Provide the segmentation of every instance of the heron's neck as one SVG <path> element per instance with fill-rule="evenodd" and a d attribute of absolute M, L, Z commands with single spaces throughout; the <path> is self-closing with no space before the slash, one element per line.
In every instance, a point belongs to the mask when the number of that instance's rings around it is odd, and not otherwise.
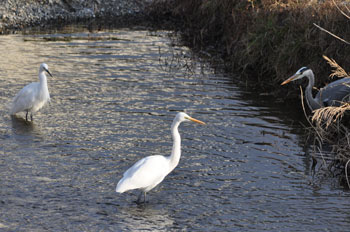
<path fill-rule="evenodd" d="M 169 172 L 173 170 L 178 164 L 181 156 L 181 139 L 180 135 L 178 131 L 178 127 L 180 124 L 180 122 L 175 122 L 175 121 L 172 123 L 171 130 L 173 141 L 173 145 L 171 154 L 169 157 L 170 170 Z"/>
<path fill-rule="evenodd" d="M 309 75 L 307 76 L 309 80 L 308 86 L 306 88 L 305 95 L 307 103 L 309 107 L 312 111 L 320 108 L 321 106 L 319 102 L 318 103 L 318 99 L 314 98 L 313 99 L 312 93 L 312 89 L 314 85 L 314 75 L 312 71 L 311 71 Z"/>

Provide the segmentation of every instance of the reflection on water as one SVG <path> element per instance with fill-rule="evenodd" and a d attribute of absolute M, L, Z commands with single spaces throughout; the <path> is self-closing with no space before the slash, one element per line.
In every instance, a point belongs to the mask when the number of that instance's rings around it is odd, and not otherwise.
<path fill-rule="evenodd" d="M 232 83 L 231 78 L 216 72 L 198 58 L 193 58 L 187 48 L 179 46 L 170 47 L 173 42 L 169 38 L 169 32 L 163 31 L 150 32 L 141 30 L 88 31 L 81 29 L 58 32 L 53 34 L 9 35 L 0 37 L 0 50 L 4 55 L 0 63 L 2 81 L 0 85 L 0 185 L 0 228 L 15 231 L 116 231 L 124 230 L 183 231 L 297 231 L 326 230 L 345 231 L 349 226 L 349 207 L 345 204 L 348 194 L 326 180 L 316 187 L 312 183 L 310 159 L 304 147 L 305 138 L 300 122 L 304 115 L 296 115 L 292 107 L 274 103 L 276 99 L 240 89 Z M 178 167 L 155 189 L 148 194 L 149 203 L 140 208 L 134 202 L 138 195 L 137 191 L 120 194 L 114 193 L 116 184 L 125 170 L 142 157 L 155 154 L 168 155 L 171 151 L 170 125 L 177 111 L 185 111 L 190 115 L 207 123 L 205 127 L 197 127 L 191 124 L 182 124 L 179 129 L 182 137 L 182 156 Z M 37 113 L 33 122 L 25 122 L 23 113 L 13 118 L 9 116 L 7 105 L 20 88 L 26 84 L 37 80 L 37 68 L 41 62 L 47 62 L 55 77 L 47 79 L 52 102 Z"/>
<path fill-rule="evenodd" d="M 36 126 L 35 125 L 33 122 L 34 121 L 28 121 L 23 118 L 16 115 L 10 115 L 13 129 L 15 134 L 18 130 L 20 134 L 25 133 L 29 133 L 33 131 Z"/>
<path fill-rule="evenodd" d="M 151 202 L 151 204 L 143 205 L 136 207 L 128 207 L 120 208 L 118 212 L 121 216 L 120 215 L 121 223 L 121 229 L 128 231 L 132 230 L 145 231 L 163 230 L 167 230 L 167 228 L 172 228 L 174 225 L 174 220 L 169 216 L 168 212 L 164 209 L 155 209 Z"/>
<path fill-rule="evenodd" d="M 13 131 L 14 129 L 13 133 L 18 135 L 33 134 L 39 134 L 37 133 L 38 129 L 36 125 L 35 125 L 33 121 L 26 121 L 25 118 L 20 117 L 16 115 L 11 115 L 11 120 Z"/>
<path fill-rule="evenodd" d="M 43 140 L 45 136 L 43 134 L 39 126 L 38 127 L 34 121 L 26 121 L 23 117 L 15 115 L 11 115 L 10 118 L 11 118 L 12 132 L 13 137 L 18 143 L 23 145 L 24 144 L 31 146 L 33 142 L 37 142 Z"/>

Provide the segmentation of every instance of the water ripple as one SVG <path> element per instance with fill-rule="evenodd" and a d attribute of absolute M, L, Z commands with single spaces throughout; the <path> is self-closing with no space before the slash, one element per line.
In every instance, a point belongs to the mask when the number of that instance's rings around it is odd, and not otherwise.
<path fill-rule="evenodd" d="M 188 48 L 179 46 L 173 47 L 167 31 L 149 32 L 145 31 L 119 30 L 93 32 L 69 30 L 69 33 L 22 35 L 8 35 L 0 37 L 0 51 L 7 55 L 0 64 L 2 83 L 0 87 L 1 116 L 0 127 L 1 152 L 0 159 L 0 206 L 2 210 L 0 217 L 0 229 L 15 231 L 124 231 L 135 230 L 164 231 L 279 231 L 344 230 L 349 227 L 348 218 L 349 207 L 344 202 L 349 193 L 327 187 L 315 188 L 309 173 L 310 165 L 302 147 L 304 143 L 299 124 L 293 123 L 301 118 L 284 106 L 273 103 L 274 99 L 257 96 L 252 92 L 243 90 L 232 83 L 232 78 L 219 73 L 192 55 Z M 115 186 L 124 171 L 137 160 L 147 155 L 170 154 L 171 150 L 170 124 L 176 112 L 184 110 L 192 116 L 206 122 L 206 127 L 183 123 L 180 128 L 182 139 L 182 156 L 179 166 L 153 191 L 148 194 L 149 204 L 139 207 L 134 202 L 138 194 L 136 191 L 119 195 L 114 192 Z M 44 61 L 48 63 L 54 76 L 48 80 L 52 103 L 34 116 L 34 122 L 25 122 L 23 114 L 11 118 L 8 114 L 8 104 L 17 91 L 26 84 L 37 80 L 37 66 Z"/>

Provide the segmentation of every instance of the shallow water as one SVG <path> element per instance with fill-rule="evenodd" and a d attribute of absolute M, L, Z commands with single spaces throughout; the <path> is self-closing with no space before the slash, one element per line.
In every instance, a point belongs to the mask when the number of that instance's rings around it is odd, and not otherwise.
<path fill-rule="evenodd" d="M 302 127 L 298 122 L 303 116 L 294 114 L 295 109 L 280 103 L 270 97 L 262 96 L 236 86 L 229 77 L 219 73 L 199 58 L 193 57 L 188 49 L 174 44 L 167 31 L 150 32 L 145 30 L 120 29 L 90 32 L 84 29 L 66 28 L 66 30 L 47 34 L 9 35 L 0 37 L 1 62 L 0 105 L 0 153 L 0 231 L 118 231 L 122 230 L 173 231 L 345 231 L 350 225 L 349 193 L 342 190 L 329 179 L 315 185 Z M 148 204 L 136 206 L 137 191 L 120 194 L 115 193 L 116 184 L 126 169 L 139 159 L 147 155 L 163 154 L 168 155 L 171 149 L 170 125 L 177 111 L 186 111 L 189 115 L 206 122 L 206 126 L 184 123 L 179 127 L 182 138 L 182 155 L 179 166 L 156 188 L 148 194 Z M 54 77 L 48 80 L 52 102 L 34 116 L 34 122 L 24 122 L 24 113 L 11 118 L 7 110 L 11 99 L 25 84 L 36 80 L 40 62 L 47 62 Z"/>

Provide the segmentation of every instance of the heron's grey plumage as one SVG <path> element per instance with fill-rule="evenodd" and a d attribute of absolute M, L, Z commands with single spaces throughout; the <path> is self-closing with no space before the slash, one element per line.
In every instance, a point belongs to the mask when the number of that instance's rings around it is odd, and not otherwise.
<path fill-rule="evenodd" d="M 349 100 L 348 98 L 350 94 L 350 78 L 346 77 L 333 82 L 329 84 L 323 88 L 317 93 L 316 98 L 318 99 L 322 99 L 322 102 L 324 107 L 329 106 L 340 106 L 342 101 L 343 102 Z"/>

